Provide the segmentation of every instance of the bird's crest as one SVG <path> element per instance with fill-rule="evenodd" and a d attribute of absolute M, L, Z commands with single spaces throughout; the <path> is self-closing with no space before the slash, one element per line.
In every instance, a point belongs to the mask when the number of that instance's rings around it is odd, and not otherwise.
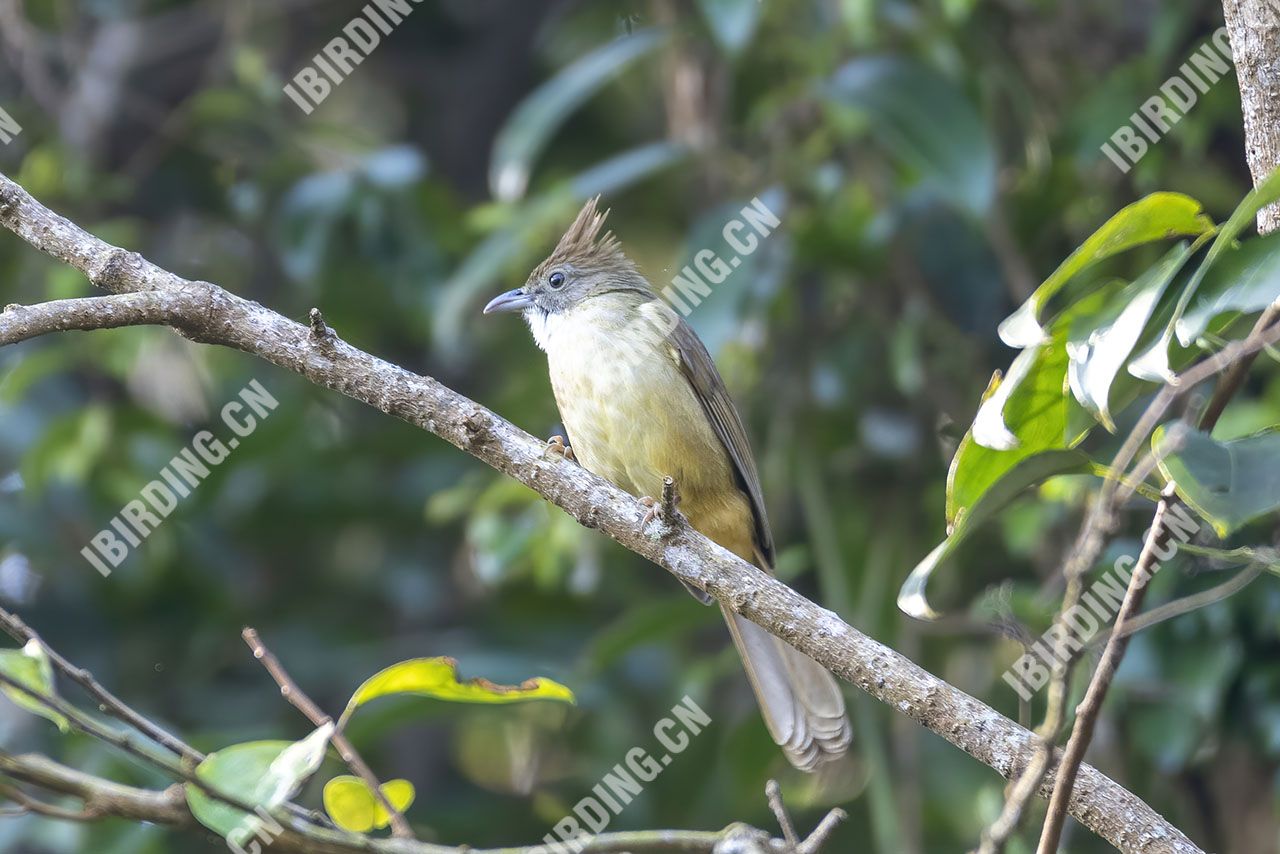
<path fill-rule="evenodd" d="M 620 242 L 612 232 L 601 233 L 609 210 L 598 211 L 599 196 L 595 196 L 586 202 L 545 263 L 549 265 L 566 262 L 585 268 L 631 265 L 622 250 Z"/>

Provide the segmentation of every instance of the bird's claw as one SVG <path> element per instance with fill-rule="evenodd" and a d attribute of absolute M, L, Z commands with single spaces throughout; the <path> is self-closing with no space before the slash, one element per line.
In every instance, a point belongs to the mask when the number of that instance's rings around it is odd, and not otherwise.
<path fill-rule="evenodd" d="M 642 530 L 648 527 L 648 525 L 660 515 L 661 511 L 660 503 L 654 498 L 648 496 L 644 496 L 638 499 L 641 505 L 647 508 L 640 525 Z"/>
<path fill-rule="evenodd" d="M 548 439 L 544 451 L 544 458 L 548 453 L 560 456 L 571 461 L 576 462 L 576 458 L 572 449 L 566 442 L 564 437 L 560 435 L 554 435 Z"/>

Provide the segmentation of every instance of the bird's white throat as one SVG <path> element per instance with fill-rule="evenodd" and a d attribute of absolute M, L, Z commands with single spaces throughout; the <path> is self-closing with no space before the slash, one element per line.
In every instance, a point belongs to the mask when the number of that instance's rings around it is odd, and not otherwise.
<path fill-rule="evenodd" d="M 543 352 L 548 351 L 555 333 L 564 325 L 564 319 L 560 314 L 548 312 L 533 306 L 524 312 L 524 317 L 529 327 L 536 344 Z"/>

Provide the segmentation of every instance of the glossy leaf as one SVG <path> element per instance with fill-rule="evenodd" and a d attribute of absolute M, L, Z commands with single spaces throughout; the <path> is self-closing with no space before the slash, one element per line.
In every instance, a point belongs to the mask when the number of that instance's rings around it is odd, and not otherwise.
<path fill-rule="evenodd" d="M 555 132 L 576 109 L 633 61 L 651 51 L 664 41 L 663 31 L 650 29 L 635 32 L 594 50 L 563 69 L 532 92 L 516 109 L 496 137 L 489 172 L 490 190 L 498 200 L 513 201 L 523 197 L 535 162 Z"/>
<path fill-rule="evenodd" d="M 54 684 L 52 666 L 43 646 L 33 638 L 21 649 L 0 649 L 0 672 L 40 697 L 53 698 L 57 696 Z M 6 697 L 19 707 L 55 723 L 64 732 L 68 732 L 69 726 L 66 717 L 50 708 L 22 690 L 5 685 L 0 689 Z"/>
<path fill-rule="evenodd" d="M 1198 236 L 1212 231 L 1215 225 L 1203 214 L 1200 202 L 1182 194 L 1162 192 L 1152 194 L 1122 209 L 1089 237 L 1041 284 L 1027 301 L 1000 324 L 999 333 L 1002 340 L 1011 347 L 1024 348 L 1042 342 L 1046 335 L 1042 323 L 1050 300 L 1059 293 L 1068 282 L 1102 260 L 1137 246 L 1161 240 L 1185 236 Z"/>
<path fill-rule="evenodd" d="M 1208 272 L 1183 315 L 1174 324 L 1180 345 L 1188 347 L 1204 333 L 1215 318 L 1226 313 L 1253 313 L 1263 309 L 1280 298 L 1280 234 L 1273 234 L 1245 242 L 1227 254 Z"/>
<path fill-rule="evenodd" d="M 299 742 L 263 741 L 238 744 L 210 754 L 195 768 L 198 778 L 219 792 L 260 808 L 269 813 L 291 798 L 322 762 L 335 728 L 334 723 L 327 723 Z M 186 798 L 192 813 L 201 824 L 225 837 L 234 833 L 242 839 L 250 837 L 262 821 L 261 816 L 248 814 L 213 798 L 195 786 L 186 784 Z"/>
<path fill-rule="evenodd" d="M 562 684 L 545 678 L 532 678 L 517 686 L 500 685 L 481 678 L 462 681 L 458 676 L 456 660 L 446 657 L 409 659 L 386 668 L 364 682 L 349 701 L 344 718 L 361 705 L 380 697 L 406 694 L 456 702 L 491 704 L 509 703 L 544 699 L 572 703 L 576 702 L 573 692 Z"/>
<path fill-rule="evenodd" d="M 1039 452 L 1074 447 L 1088 431 L 1077 427 L 1071 413 L 1073 408 L 1067 385 L 1068 358 L 1065 344 L 1078 323 L 1091 325 L 1119 290 L 1114 284 L 1095 292 L 1073 304 L 1054 320 L 1049 341 L 1019 352 L 1005 379 L 993 378 L 972 425 L 958 448 L 948 478 L 947 522 L 954 523 L 965 508 L 974 505 L 989 488 L 1017 464 Z"/>
<path fill-rule="evenodd" d="M 972 505 L 962 510 L 949 528 L 948 536 L 915 566 L 898 594 L 897 605 L 904 613 L 921 620 L 937 619 L 941 615 L 930 606 L 927 596 L 927 585 L 932 575 L 955 551 L 979 525 L 991 518 L 1024 490 L 1057 475 L 1087 472 L 1091 464 L 1086 454 L 1072 450 L 1059 450 L 1039 453 L 1023 458 L 1007 471 L 1001 471 L 990 487 L 981 494 Z"/>
<path fill-rule="evenodd" d="M 1224 538 L 1247 523 L 1280 508 L 1280 429 L 1274 428 L 1249 436 L 1220 443 L 1204 433 L 1190 429 L 1180 422 L 1173 422 L 1158 429 L 1153 435 L 1152 444 L 1161 472 L 1174 483 L 1179 497 L 1214 526 L 1219 536 Z"/>
<path fill-rule="evenodd" d="M 390 822 L 390 815 L 364 781 L 354 776 L 340 776 L 326 782 L 323 793 L 323 800 L 326 811 L 335 824 L 347 831 L 362 833 L 387 827 Z M 416 798 L 415 788 L 409 780 L 397 779 L 381 784 L 380 789 L 384 796 L 398 812 L 403 814 Z"/>
<path fill-rule="evenodd" d="M 1180 321 L 1207 274 L 1223 256 L 1235 247 L 1238 235 L 1255 220 L 1257 213 L 1264 207 L 1280 199 L 1280 171 L 1277 171 L 1249 193 L 1219 230 L 1204 259 L 1181 294 L 1163 334 L 1143 353 L 1130 363 L 1129 372 L 1138 378 L 1154 382 L 1166 382 L 1174 375 L 1170 363 L 1170 350 Z"/>
<path fill-rule="evenodd" d="M 972 427 L 961 441 L 948 474 L 947 491 L 948 538 L 919 563 L 899 593 L 898 606 L 907 613 L 921 619 L 933 619 L 938 615 L 929 605 L 924 591 L 931 575 L 977 525 L 995 513 L 1026 488 L 1060 474 L 1090 471 L 1092 463 L 1087 455 L 1071 449 L 1083 439 L 1087 431 L 1074 428 L 1066 379 L 1068 364 L 1066 342 L 1077 322 L 1091 322 L 1119 291 L 1116 287 L 1104 288 L 1075 303 L 1053 322 L 1048 342 L 1023 350 L 1016 358 L 1006 378 L 994 377 L 986 392 Z"/>
<path fill-rule="evenodd" d="M 1012 368 L 1008 380 L 994 380 L 974 425 L 962 440 L 952 461 L 947 484 L 947 522 L 954 525 L 965 510 L 975 505 L 988 490 L 1019 463 L 1041 451 L 1066 448 L 1067 410 L 1063 385 L 1066 367 L 1066 353 L 1060 348 L 1046 346 L 1027 350 L 1017 358 L 1023 363 Z M 984 440 L 999 439 L 1008 447 L 989 447 L 979 443 L 980 434 Z M 1003 414 L 991 406 L 993 399 L 1003 406 Z M 1000 388 L 1007 385 L 1011 392 L 1001 396 Z M 990 423 L 996 418 L 1001 422 L 998 428 Z M 1018 375 L 1026 377 L 1020 384 Z"/>
<path fill-rule="evenodd" d="M 1077 400 L 1111 432 L 1117 430 L 1109 407 L 1112 385 L 1142 336 L 1161 298 L 1193 252 L 1192 246 L 1184 244 L 1172 250 L 1159 262 L 1151 267 L 1120 294 L 1108 309 L 1109 318 L 1100 325 L 1090 325 L 1081 333 L 1074 331 L 1069 335 L 1067 344 L 1069 385 Z"/>
<path fill-rule="evenodd" d="M 868 112 L 872 130 L 892 156 L 900 159 L 956 206 L 979 216 L 989 210 L 995 190 L 995 155 L 991 135 L 969 97 L 952 82 L 926 66 L 894 57 L 863 57 L 845 64 L 833 76 L 827 92 L 836 101 Z"/>

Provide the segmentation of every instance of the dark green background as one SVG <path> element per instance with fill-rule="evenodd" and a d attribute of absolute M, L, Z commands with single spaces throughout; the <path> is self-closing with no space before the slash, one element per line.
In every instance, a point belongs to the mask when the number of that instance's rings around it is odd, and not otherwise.
<path fill-rule="evenodd" d="M 350 343 L 446 383 L 540 436 L 558 430 L 543 361 L 518 319 L 478 314 L 486 295 L 521 284 L 587 194 L 602 191 L 623 245 L 660 288 L 748 199 L 761 194 L 782 217 L 782 227 L 689 318 L 713 352 L 750 428 L 787 579 L 869 633 L 1014 717 L 1017 700 L 999 678 L 1019 649 L 988 626 L 993 617 L 1014 616 L 1042 632 L 1060 597 L 1055 575 L 1090 482 L 1068 479 L 1028 497 L 969 542 L 934 587 L 951 620 L 920 627 L 895 610 L 894 595 L 912 566 L 942 538 L 946 466 L 992 372 L 1010 362 L 995 325 L 1090 232 L 1122 205 L 1157 188 L 1189 192 L 1221 220 L 1249 187 L 1234 74 L 1226 77 L 1126 176 L 1097 148 L 1222 22 L 1214 2 L 755 0 L 681 2 L 426 1 L 309 117 L 281 94 L 281 86 L 359 10 L 355 3 L 19 2 L 31 28 L 2 48 L 0 103 L 24 128 L 0 153 L 0 167 L 40 199 L 99 235 L 192 279 L 207 279 L 301 321 L 314 305 Z M 1001 806 L 1003 780 L 977 762 L 850 689 L 858 762 L 824 800 L 770 744 L 715 610 L 701 608 L 671 579 L 440 440 L 237 352 L 193 345 L 157 328 L 49 337 L 0 351 L 0 598 L 134 706 L 208 750 L 253 738 L 301 738 L 308 730 L 239 641 L 240 627 L 255 625 L 311 696 L 336 713 L 365 675 L 403 657 L 454 655 L 466 673 L 506 681 L 549 675 L 577 691 L 579 706 L 476 707 L 386 700 L 362 713 L 351 734 L 382 777 L 408 777 L 419 789 L 410 816 L 425 838 L 484 847 L 536 842 L 631 746 L 654 747 L 651 724 L 688 692 L 714 721 L 612 828 L 718 828 L 738 819 L 772 828 L 762 786 L 777 775 L 806 829 L 835 801 L 852 814 L 830 851 L 964 851 Z M 1265 577 L 1242 596 L 1136 638 L 1090 757 L 1212 851 L 1274 851 L 1280 672 L 1276 659 L 1280 590 Z M 200 429 L 253 377 L 282 405 L 110 579 L 100 577 L 77 552 Z M 676 35 L 631 63 L 561 122 L 534 161 L 525 198 L 496 203 L 487 182 L 494 139 L 527 94 L 585 53 L 660 23 Z M 113 821 L 84 826 L 25 819 L 0 821 L 0 850 L 108 854 L 222 850 L 220 840 Z M 84 737 L 67 737 L 6 704 L 0 711 L 2 743 L 142 786 L 168 782 Z M 84 278 L 0 234 L 0 304 L 88 294 Z M 1223 425 L 1229 434 L 1278 420 L 1280 385 L 1256 383 Z M 1153 602 L 1192 592 L 1215 580 L 1180 563 L 1157 578 Z M 1149 509 L 1138 505 L 1112 555 L 1132 550 Z M 1109 850 L 1076 827 L 1068 851 Z M 692 98 L 674 96 L 673 75 L 693 75 Z M 832 83 L 864 80 L 857 98 Z"/>

